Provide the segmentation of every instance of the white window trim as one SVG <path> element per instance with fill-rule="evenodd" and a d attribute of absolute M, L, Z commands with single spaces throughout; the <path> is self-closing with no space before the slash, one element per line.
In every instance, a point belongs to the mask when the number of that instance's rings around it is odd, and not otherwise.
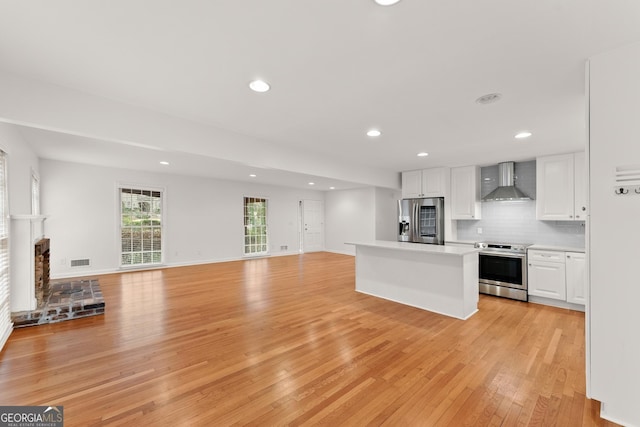
<path fill-rule="evenodd" d="M 36 171 L 32 169 L 31 172 L 31 211 L 32 215 L 37 216 L 41 215 L 41 183 L 39 175 Z M 34 189 L 34 183 L 36 184 Z"/>
<path fill-rule="evenodd" d="M 243 258 L 257 258 L 261 257 L 270 256 L 271 251 L 270 250 L 270 207 L 271 202 L 269 197 L 265 196 L 255 195 L 247 195 L 243 195 L 241 208 L 242 214 L 242 219 L 241 223 L 242 231 L 242 240 L 241 251 Z M 244 198 L 264 199 L 266 202 L 266 215 L 265 222 L 266 226 L 267 248 L 266 252 L 263 252 L 255 254 L 249 254 L 245 253 L 245 246 L 244 241 L 245 237 L 244 222 Z"/>
<path fill-rule="evenodd" d="M 4 223 L 4 234 L 0 234 L 0 242 L 6 243 L 4 253 L 0 252 L 0 256 L 4 256 L 6 263 L 5 277 L 0 277 L 0 351 L 3 348 L 13 329 L 13 324 L 11 320 L 11 304 L 10 293 L 11 289 L 10 268 L 10 242 L 9 201 L 8 194 L 9 190 L 8 179 L 8 154 L 4 149 L 0 149 L 0 154 L 2 165 L 0 171 L 3 175 L 0 179 L 4 185 L 0 193 L 3 198 L 1 202 L 3 207 L 0 211 L 1 219 Z"/>
<path fill-rule="evenodd" d="M 115 244 L 115 265 L 121 270 L 142 270 L 166 267 L 166 254 L 168 253 L 166 245 L 167 197 L 166 187 L 163 187 L 129 182 L 123 181 L 115 182 L 115 189 L 114 193 L 115 199 L 115 210 L 114 214 L 116 219 L 116 228 L 115 232 L 117 237 Z M 160 263 L 146 264 L 122 265 L 121 221 L 121 216 L 120 193 L 122 188 L 126 188 L 137 189 L 147 191 L 158 191 L 162 193 L 162 212 L 161 235 L 161 243 L 162 247 Z"/>

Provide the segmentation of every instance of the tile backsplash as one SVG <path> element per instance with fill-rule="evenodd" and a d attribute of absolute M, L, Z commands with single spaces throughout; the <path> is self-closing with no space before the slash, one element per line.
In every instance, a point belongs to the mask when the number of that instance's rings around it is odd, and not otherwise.
<path fill-rule="evenodd" d="M 583 221 L 536 221 L 536 200 L 522 201 L 482 202 L 482 220 L 457 220 L 458 241 L 495 241 L 500 242 L 542 244 L 583 248 L 585 244 L 585 225 Z M 534 199 L 536 195 L 536 186 L 535 181 L 536 165 L 535 161 L 515 163 L 515 186 Z M 498 166 L 481 167 L 481 193 L 483 197 L 497 187 Z M 482 228 L 482 234 L 477 233 L 478 228 Z"/>

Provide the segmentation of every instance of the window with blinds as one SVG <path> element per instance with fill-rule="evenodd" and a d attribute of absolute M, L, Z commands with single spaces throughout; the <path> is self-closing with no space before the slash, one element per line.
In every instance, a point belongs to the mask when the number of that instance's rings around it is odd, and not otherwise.
<path fill-rule="evenodd" d="M 127 266 L 153 264 L 162 263 L 162 225 L 163 195 L 162 191 L 155 190 L 128 188 L 120 188 L 120 202 L 121 210 L 120 214 L 121 232 L 121 266 Z"/>
<path fill-rule="evenodd" d="M 267 199 L 251 197 L 244 197 L 244 254 L 253 256 L 258 255 L 263 255 L 268 253 L 267 224 Z"/>
<path fill-rule="evenodd" d="M 6 174 L 6 154 L 0 150 L 0 350 L 3 346 L 12 330 L 10 303 L 9 252 L 9 237 L 8 206 L 8 192 Z"/>

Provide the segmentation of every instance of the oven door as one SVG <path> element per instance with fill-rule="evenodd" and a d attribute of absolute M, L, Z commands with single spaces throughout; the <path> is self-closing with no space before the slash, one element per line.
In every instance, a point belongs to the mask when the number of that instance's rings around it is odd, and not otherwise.
<path fill-rule="evenodd" d="M 504 254 L 479 252 L 479 283 L 481 283 L 518 289 L 527 290 L 526 265 L 526 256 L 523 254 Z"/>

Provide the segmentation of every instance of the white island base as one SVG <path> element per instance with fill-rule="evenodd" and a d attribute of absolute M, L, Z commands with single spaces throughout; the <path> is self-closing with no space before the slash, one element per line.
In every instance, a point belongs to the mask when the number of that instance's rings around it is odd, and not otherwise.
<path fill-rule="evenodd" d="M 353 243 L 356 247 L 356 291 L 460 319 L 466 319 L 476 313 L 479 298 L 478 279 L 478 250 L 473 248 L 384 241 L 377 241 L 368 243 Z"/>

